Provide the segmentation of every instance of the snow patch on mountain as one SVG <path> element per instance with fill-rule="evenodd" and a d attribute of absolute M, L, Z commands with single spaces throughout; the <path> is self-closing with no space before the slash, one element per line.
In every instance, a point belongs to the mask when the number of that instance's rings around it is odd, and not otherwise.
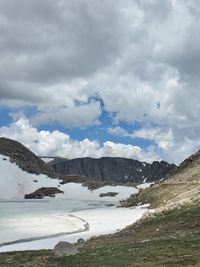
<path fill-rule="evenodd" d="M 36 190 L 42 187 L 58 187 L 59 183 L 58 179 L 53 179 L 49 178 L 45 175 L 37 175 L 28 173 L 19 168 L 15 163 L 11 163 L 9 157 L 3 156 L 5 155 L 0 155 L 0 171 L 1 169 L 0 178 L 0 199 L 19 199 L 24 198 L 24 195 L 27 194 L 31 193 Z"/>
<path fill-rule="evenodd" d="M 53 179 L 41 174 L 42 175 L 37 175 L 28 173 L 19 168 L 15 163 L 10 162 L 10 158 L 0 155 L 0 167 L 1 171 L 0 178 L 0 199 L 23 199 L 25 194 L 29 194 L 33 192 L 42 187 L 57 187 L 65 193 L 63 194 L 57 194 L 56 197 L 59 198 L 86 200 L 110 201 L 117 202 L 122 199 L 127 198 L 132 194 L 138 193 L 138 189 L 134 187 L 120 186 L 105 186 L 96 190 L 91 191 L 87 187 L 83 187 L 82 184 L 74 183 L 73 182 L 62 185 L 60 183 L 61 181 L 57 179 Z M 109 192 L 114 192 L 119 193 L 114 197 L 107 197 L 101 198 L 98 196 L 102 193 L 106 193 Z"/>

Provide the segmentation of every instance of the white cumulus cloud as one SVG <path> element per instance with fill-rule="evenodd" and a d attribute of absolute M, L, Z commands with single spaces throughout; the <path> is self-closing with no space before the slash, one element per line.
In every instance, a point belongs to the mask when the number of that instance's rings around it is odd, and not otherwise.
<path fill-rule="evenodd" d="M 38 155 L 43 156 L 58 156 L 67 158 L 92 157 L 96 158 L 108 156 L 115 157 L 121 157 L 137 159 L 142 161 L 146 161 L 151 162 L 159 159 L 158 157 L 152 149 L 146 151 L 137 146 L 124 144 L 116 143 L 109 141 L 105 142 L 101 145 L 98 141 L 94 140 L 84 139 L 80 141 L 72 139 L 68 134 L 58 131 L 51 131 L 53 132 L 43 130 L 39 131 L 34 127 L 30 124 L 29 120 L 25 118 L 21 118 L 7 127 L 0 127 L 0 136 L 7 137 L 16 140 L 20 142 L 29 148 Z"/>

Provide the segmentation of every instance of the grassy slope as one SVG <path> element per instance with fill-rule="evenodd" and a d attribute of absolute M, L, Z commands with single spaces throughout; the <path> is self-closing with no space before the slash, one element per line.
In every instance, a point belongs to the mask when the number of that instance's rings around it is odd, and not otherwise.
<path fill-rule="evenodd" d="M 147 218 L 140 222 L 123 230 L 115 235 L 106 236 L 92 239 L 82 248 L 81 254 L 75 256 L 55 258 L 50 251 L 20 252 L 14 252 L 1 254 L 0 259 L 0 266 L 5 267 L 20 267 L 24 266 L 39 267 L 45 266 L 56 267 L 73 266 L 94 267 L 113 266 L 122 267 L 126 266 L 141 267 L 156 267 L 165 266 L 169 267 L 178 266 L 200 266 L 200 217 L 199 206 L 185 207 L 181 209 L 167 211 L 160 213 L 155 217 Z"/>
<path fill-rule="evenodd" d="M 121 204 L 128 207 L 136 205 L 139 203 L 145 204 L 150 203 L 152 208 L 156 208 L 158 212 L 159 211 L 164 210 L 170 208 L 170 209 L 175 208 L 181 205 L 188 204 L 190 203 L 192 205 L 200 202 L 200 156 L 197 152 L 198 157 L 195 155 L 192 156 L 183 163 L 180 166 L 174 174 L 166 180 L 142 191 L 138 194 L 131 197 L 126 201 Z"/>
<path fill-rule="evenodd" d="M 200 266 L 200 174 L 200 156 L 191 158 L 181 166 L 174 175 L 167 180 L 150 188 L 140 192 L 137 196 L 133 196 L 123 204 L 129 206 L 134 205 L 140 202 L 146 203 L 150 203 L 152 207 L 156 208 L 156 213 L 152 216 L 147 217 L 131 226 L 116 234 L 91 239 L 84 245 L 79 255 L 67 257 L 54 257 L 51 251 L 23 252 L 19 252 L 5 253 L 0 255 L 0 266 L 5 267 L 33 267 L 35 266 L 40 267 L 44 266 L 55 267 L 69 266 L 94 267 L 108 267 L 112 266 L 121 267 L 159 267 L 164 266 L 169 267 L 188 266 Z"/>

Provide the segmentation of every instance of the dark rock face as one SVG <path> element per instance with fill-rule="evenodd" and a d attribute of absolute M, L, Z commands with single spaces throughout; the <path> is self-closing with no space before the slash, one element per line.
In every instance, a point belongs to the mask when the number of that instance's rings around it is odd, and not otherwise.
<path fill-rule="evenodd" d="M 56 194 L 60 193 L 64 193 L 64 192 L 55 187 L 43 187 L 39 189 L 32 193 L 28 194 L 27 194 L 23 197 L 26 199 L 42 199 L 47 196 L 50 197 L 55 197 Z"/>
<path fill-rule="evenodd" d="M 92 180 L 97 181 L 101 181 L 111 183 L 113 182 L 118 183 L 129 183 L 127 182 L 135 183 L 150 182 L 162 179 L 167 177 L 167 175 L 176 169 L 176 166 L 163 161 L 159 162 L 154 162 L 151 164 L 145 162 L 141 162 L 136 160 L 121 158 L 104 157 L 99 159 L 87 158 L 79 158 L 70 160 L 66 159 L 60 159 L 58 158 L 48 164 L 54 169 L 56 173 L 63 175 L 75 175 L 88 177 Z"/>
<path fill-rule="evenodd" d="M 18 142 L 7 138 L 2 137 L 1 139 L 0 137 L 0 154 L 7 156 L 9 156 L 11 161 L 16 163 L 21 169 L 30 173 L 39 174 L 44 174 L 50 177 L 54 177 L 56 176 L 52 168 L 38 157 L 32 152 L 27 148 Z"/>
<path fill-rule="evenodd" d="M 106 193 L 101 193 L 100 192 L 99 197 L 114 197 L 119 194 L 116 192 L 108 192 Z"/>
<path fill-rule="evenodd" d="M 105 157 L 97 159 L 91 158 L 79 158 L 70 160 L 61 158 L 56 158 L 48 164 L 46 163 L 27 148 L 18 142 L 7 138 L 2 137 L 0 140 L 0 154 L 7 156 L 9 156 L 11 161 L 16 163 L 21 169 L 30 173 L 39 174 L 44 174 L 53 178 L 61 178 L 64 183 L 76 180 L 74 181 L 83 183 L 87 182 L 87 185 L 91 185 L 91 188 L 97 188 L 103 185 L 112 184 L 137 183 L 138 184 L 144 182 L 151 182 L 165 178 L 176 169 L 176 166 L 163 161 L 159 162 L 154 162 L 151 164 L 130 159 L 113 157 Z"/>

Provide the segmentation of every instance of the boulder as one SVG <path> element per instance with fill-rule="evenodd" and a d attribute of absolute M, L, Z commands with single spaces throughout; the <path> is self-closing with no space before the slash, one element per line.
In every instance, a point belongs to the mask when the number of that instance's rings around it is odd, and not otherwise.
<path fill-rule="evenodd" d="M 53 252 L 54 255 L 59 257 L 60 256 L 68 256 L 75 255 L 81 252 L 78 249 L 77 245 L 62 241 L 60 242 L 54 247 Z"/>
<path fill-rule="evenodd" d="M 29 194 L 25 194 L 24 198 L 27 199 L 43 199 L 45 197 L 55 197 L 56 194 L 60 193 L 64 193 L 64 192 L 55 187 L 43 187 L 39 189 L 34 192 Z"/>

